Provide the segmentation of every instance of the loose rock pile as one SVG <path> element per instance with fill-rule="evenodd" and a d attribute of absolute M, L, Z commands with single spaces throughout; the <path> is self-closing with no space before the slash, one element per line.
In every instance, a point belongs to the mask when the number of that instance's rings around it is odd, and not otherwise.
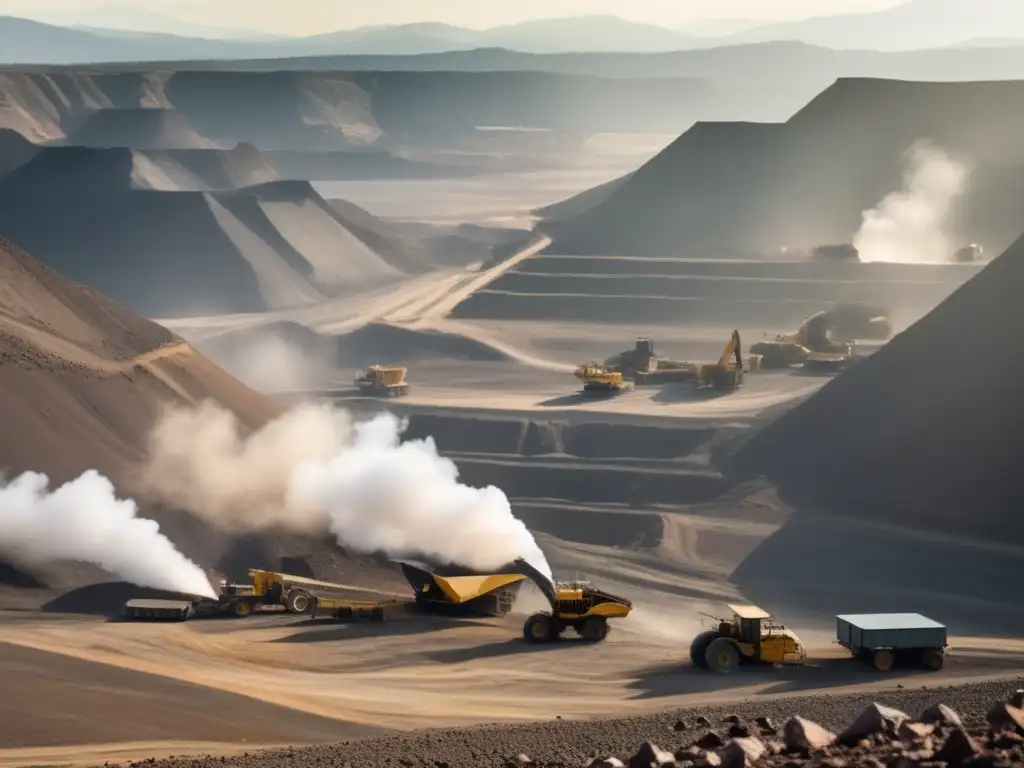
<path fill-rule="evenodd" d="M 648 741 L 625 763 L 615 756 L 597 757 L 589 763 L 588 768 L 746 768 L 784 767 L 833 768 L 864 766 L 871 768 L 911 768 L 917 766 L 963 766 L 1001 768 L 1024 765 L 1024 690 L 1017 690 L 1008 701 L 997 702 L 989 711 L 983 724 L 965 725 L 959 713 L 944 704 L 933 705 L 915 718 L 902 711 L 873 702 L 838 734 L 800 716 L 792 716 L 778 729 L 768 718 L 760 717 L 752 724 L 746 724 L 737 716 L 727 716 L 719 729 L 710 729 L 686 747 L 671 753 Z M 530 764 L 525 754 L 509 766 Z M 556 763 L 536 764 L 536 768 L 555 768 Z"/>
<path fill-rule="evenodd" d="M 212 756 L 183 757 L 134 763 L 139 768 L 596 768 L 814 768 L 1024 768 L 1024 690 L 1024 676 L 1009 679 L 944 687 L 900 688 L 873 694 L 821 694 L 798 697 L 773 697 L 733 704 L 691 707 L 626 718 L 589 720 L 559 719 L 542 722 L 431 730 L 330 744 L 299 746 L 224 757 Z"/>

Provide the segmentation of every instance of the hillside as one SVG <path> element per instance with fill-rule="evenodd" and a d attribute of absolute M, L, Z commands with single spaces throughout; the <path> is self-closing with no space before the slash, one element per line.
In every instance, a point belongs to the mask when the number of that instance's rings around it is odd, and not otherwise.
<path fill-rule="evenodd" d="M 15 472 L 33 469 L 51 473 L 55 480 L 65 480 L 91 466 L 111 475 L 122 473 L 127 464 L 140 459 L 158 404 L 166 400 L 189 403 L 209 396 L 235 411 L 247 426 L 257 426 L 278 411 L 274 405 L 223 372 L 170 331 L 131 312 L 94 291 L 69 280 L 31 258 L 8 240 L 0 240 L 0 405 L 5 415 L 5 428 L 0 435 L 0 465 Z"/>
<path fill-rule="evenodd" d="M 149 71 L 135 66 L 131 71 L 115 72 L 55 68 L 48 71 L 0 71 L 0 87 L 6 98 L 0 109 L 0 128 L 11 128 L 34 142 L 57 141 L 98 146 L 169 149 L 251 144 L 262 150 L 292 150 L 291 163 L 302 161 L 295 152 L 346 151 L 388 152 L 403 143 L 428 148 L 458 144 L 488 126 L 518 126 L 547 129 L 581 136 L 600 131 L 676 133 L 698 119 L 785 119 L 826 82 L 770 82 L 744 77 L 717 82 L 698 78 L 669 78 L 660 74 L 643 79 L 605 78 L 537 72 L 453 72 Z"/>
<path fill-rule="evenodd" d="M 702 78 L 724 83 L 733 80 L 757 80 L 762 88 L 783 94 L 800 84 L 816 84 L 819 88 L 834 79 L 844 77 L 867 77 L 938 81 L 969 81 L 982 79 L 1015 79 L 1024 77 L 1024 48 L 1015 43 L 981 47 L 884 52 L 873 50 L 837 50 L 790 40 L 786 41 L 752 43 L 732 42 L 697 50 L 682 50 L 665 53 L 600 53 L 590 52 L 534 54 L 499 48 L 483 48 L 414 55 L 348 55 L 300 56 L 284 59 L 269 58 L 224 60 L 212 59 L 148 61 L 146 67 L 161 71 L 259 71 L 336 73 L 341 72 L 546 72 L 608 78 Z M 90 70 L 108 72 L 138 71 L 139 63 L 113 63 L 91 66 Z"/>
<path fill-rule="evenodd" d="M 317 194 L 307 182 L 272 182 L 229 191 L 184 191 L 149 155 L 128 150 L 92 150 L 60 148 L 47 151 L 0 182 L 0 230 L 24 244 L 48 265 L 151 317 L 247 311 L 302 306 L 395 281 L 430 268 L 417 250 L 397 241 L 376 241 L 362 233 L 380 252 L 349 228 L 349 222 Z"/>
<path fill-rule="evenodd" d="M 184 115 L 176 110 L 164 108 L 139 108 L 135 109 L 99 109 L 80 117 L 81 123 L 68 137 L 69 143 L 87 147 L 130 147 L 138 149 L 171 149 L 176 150 L 209 148 L 211 144 L 199 134 Z"/>
<path fill-rule="evenodd" d="M 1024 242 L 1022 238 L 924 318 L 879 350 L 754 436 L 735 458 L 738 470 L 766 475 L 779 485 L 784 496 L 807 514 L 834 512 L 883 524 L 903 525 L 1019 545 L 1024 544 L 1024 520 L 1019 513 L 1024 487 L 1018 464 L 1024 445 L 1024 414 L 1018 406 L 1017 382 L 1024 371 L 1020 358 L 1013 353 L 1024 325 L 1024 312 L 1016 289 L 1024 278 Z M 996 376 L 990 365 L 978 361 L 991 361 L 999 367 Z"/>
<path fill-rule="evenodd" d="M 1024 152 L 1016 137 L 1024 126 L 1024 82 L 918 83 L 864 79 L 838 80 L 783 124 L 699 123 L 612 190 L 594 190 L 590 196 L 604 199 L 575 216 L 545 225 L 558 251 L 571 254 L 713 255 L 772 252 L 780 246 L 808 248 L 826 242 L 849 242 L 861 223 L 862 212 L 875 206 L 884 196 L 901 188 L 905 153 L 917 141 L 925 138 L 971 169 L 966 193 L 954 201 L 948 233 L 954 242 L 980 242 L 996 253 L 1017 237 L 1024 188 L 1019 181 Z"/>
<path fill-rule="evenodd" d="M 37 147 L 19 133 L 10 129 L 0 129 L 0 178 L 28 162 L 36 153 Z"/>

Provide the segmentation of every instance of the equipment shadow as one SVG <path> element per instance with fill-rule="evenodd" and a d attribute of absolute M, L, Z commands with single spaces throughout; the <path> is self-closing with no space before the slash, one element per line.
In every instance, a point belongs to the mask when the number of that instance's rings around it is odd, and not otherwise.
<path fill-rule="evenodd" d="M 447 649 L 425 652 L 423 657 L 432 661 L 443 663 L 455 663 L 473 660 L 492 659 L 528 653 L 549 653 L 560 650 L 568 652 L 578 652 L 581 646 L 586 647 L 591 644 L 581 641 L 570 640 L 535 645 L 527 642 L 520 637 L 481 645 L 468 648 Z"/>
<path fill-rule="evenodd" d="M 658 392 L 651 397 L 651 402 L 658 403 L 703 402 L 717 399 L 733 393 L 728 391 L 705 388 L 697 388 L 691 385 L 683 384 L 666 384 L 661 387 Z"/>
<path fill-rule="evenodd" d="M 582 405 L 587 403 L 608 401 L 622 396 L 628 392 L 622 392 L 603 394 L 586 394 L 579 392 L 560 396 L 537 402 L 536 407 L 549 407 L 553 408 L 577 405 Z"/>
<path fill-rule="evenodd" d="M 689 694 L 697 694 L 751 686 L 770 686 L 757 695 L 774 695 L 860 684 L 879 684 L 906 676 L 922 674 L 922 670 L 914 668 L 894 668 L 886 672 L 881 672 L 852 658 L 816 660 L 807 664 L 777 667 L 755 664 L 740 667 L 736 672 L 723 674 L 696 667 L 689 660 L 645 668 L 627 688 L 638 692 L 631 699 L 642 700 Z"/>
<path fill-rule="evenodd" d="M 387 621 L 352 620 L 341 622 L 336 619 L 326 618 L 324 619 L 308 619 L 291 622 L 283 626 L 305 630 L 300 632 L 271 640 L 275 643 L 296 644 L 342 641 L 379 637 L 394 637 L 432 633 L 460 627 L 478 626 L 479 622 L 462 619 L 422 619 L 416 618 Z"/>

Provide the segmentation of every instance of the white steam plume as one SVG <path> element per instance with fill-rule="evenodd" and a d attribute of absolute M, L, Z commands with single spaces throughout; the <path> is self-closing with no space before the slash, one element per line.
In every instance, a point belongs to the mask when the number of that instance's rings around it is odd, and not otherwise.
<path fill-rule="evenodd" d="M 507 497 L 498 487 L 474 488 L 459 483 L 455 463 L 439 455 L 432 439 L 400 442 L 406 425 L 389 413 L 356 424 L 347 412 L 324 406 L 297 406 L 252 435 L 242 437 L 234 414 L 210 402 L 195 409 L 174 408 L 165 413 L 150 437 L 150 458 L 142 479 L 145 492 L 183 507 L 226 530 L 247 531 L 280 528 L 303 532 L 331 531 L 341 546 L 364 552 L 382 551 L 395 558 L 419 556 L 482 570 L 496 569 L 521 556 L 550 577 L 550 566 L 526 526 L 513 515 Z"/>
<path fill-rule="evenodd" d="M 161 533 L 155 521 L 138 517 L 135 501 L 117 498 L 112 483 L 97 471 L 90 471 L 50 492 L 48 476 L 28 471 L 7 483 L 0 478 L 0 549 L 9 559 L 28 565 L 57 561 L 74 561 L 91 563 L 134 584 L 188 594 L 215 597 L 214 590 L 202 569 L 188 559 Z"/>
<path fill-rule="evenodd" d="M 953 202 L 965 190 L 969 172 L 966 166 L 950 157 L 946 152 L 926 141 L 920 141 L 912 145 L 905 156 L 907 166 L 904 176 L 904 188 L 883 198 L 875 208 L 864 212 L 862 225 L 852 243 L 858 250 L 862 262 L 924 263 L 949 261 L 953 250 L 943 230 Z"/>

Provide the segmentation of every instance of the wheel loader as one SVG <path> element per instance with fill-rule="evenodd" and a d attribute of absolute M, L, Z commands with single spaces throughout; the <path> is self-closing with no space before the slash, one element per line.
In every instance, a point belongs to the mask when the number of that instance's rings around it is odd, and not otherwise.
<path fill-rule="evenodd" d="M 356 378 L 354 382 L 361 392 L 374 396 L 394 397 L 407 395 L 409 391 L 409 386 L 405 379 L 407 372 L 406 367 L 392 366 L 372 365 L 366 371 Z"/>
<path fill-rule="evenodd" d="M 690 644 L 690 657 L 695 666 L 721 673 L 732 673 L 743 663 L 776 664 L 799 664 L 806 660 L 806 648 L 795 634 L 783 626 L 772 621 L 769 613 L 754 605 L 730 605 L 731 618 L 725 619 L 714 618 L 717 627 L 698 634 Z"/>
<path fill-rule="evenodd" d="M 524 560 L 515 560 L 515 566 L 537 584 L 551 606 L 550 611 L 535 613 L 526 620 L 523 627 L 523 639 L 530 644 L 543 644 L 559 640 L 567 629 L 573 629 L 585 642 L 602 642 L 607 636 L 609 619 L 627 617 L 632 609 L 632 603 L 625 598 L 592 588 L 585 581 L 554 582 Z"/>

